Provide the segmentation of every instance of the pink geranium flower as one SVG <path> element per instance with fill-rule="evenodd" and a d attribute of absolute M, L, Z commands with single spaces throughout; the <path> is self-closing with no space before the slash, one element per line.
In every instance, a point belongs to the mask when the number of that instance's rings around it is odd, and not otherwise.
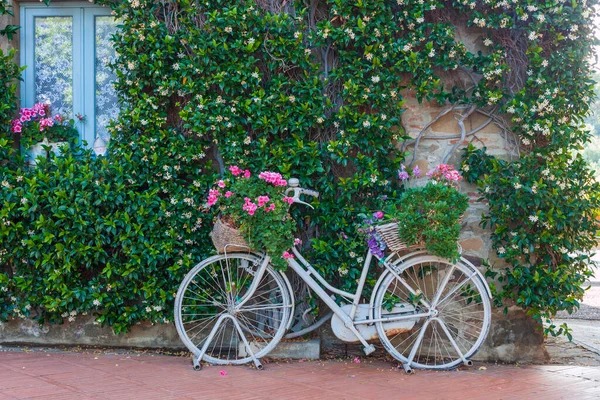
<path fill-rule="evenodd" d="M 282 255 L 283 258 L 286 259 L 294 259 L 294 255 L 288 252 L 289 251 L 284 251 Z"/>
<path fill-rule="evenodd" d="M 259 196 L 257 200 L 258 202 L 258 206 L 260 207 L 262 207 L 271 200 L 270 199 L 268 196 Z"/>
<path fill-rule="evenodd" d="M 226 185 L 224 181 L 223 180 L 219 180 L 217 184 L 217 186 L 221 188 L 225 188 Z"/>
<path fill-rule="evenodd" d="M 238 176 L 242 174 L 244 172 L 237 166 L 230 166 L 229 169 L 231 173 L 235 176 Z"/>
<path fill-rule="evenodd" d="M 288 185 L 286 180 L 282 178 L 281 174 L 273 172 L 266 171 L 259 173 L 259 178 L 265 181 L 274 185 L 275 186 L 284 186 Z"/>
<path fill-rule="evenodd" d="M 227 198 L 231 197 L 234 193 L 230 191 L 228 191 L 225 193 L 225 197 Z"/>
<path fill-rule="evenodd" d="M 245 199 L 244 197 L 245 203 L 242 208 L 245 211 L 250 215 L 254 215 L 255 211 L 257 210 L 258 206 L 254 203 L 247 197 Z"/>
<path fill-rule="evenodd" d="M 209 207 L 215 204 L 218 200 L 220 193 L 219 191 L 214 189 L 210 189 L 209 192 L 208 201 L 207 199 L 207 204 Z"/>

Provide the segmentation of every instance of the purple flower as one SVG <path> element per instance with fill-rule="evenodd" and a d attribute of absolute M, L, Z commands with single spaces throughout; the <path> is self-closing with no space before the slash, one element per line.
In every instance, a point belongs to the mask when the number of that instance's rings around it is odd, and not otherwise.
<path fill-rule="evenodd" d="M 417 166 L 415 166 L 412 173 L 414 178 L 415 176 L 416 178 L 420 177 L 421 173 L 421 171 L 419 167 Z"/>

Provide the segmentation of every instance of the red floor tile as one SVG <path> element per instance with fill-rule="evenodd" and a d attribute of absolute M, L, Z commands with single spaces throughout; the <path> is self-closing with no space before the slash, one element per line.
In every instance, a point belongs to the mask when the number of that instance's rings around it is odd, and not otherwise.
<path fill-rule="evenodd" d="M 263 372 L 246 366 L 207 366 L 197 373 L 190 368 L 188 359 L 183 357 L 60 353 L 55 354 L 6 352 L 0 354 L 0 400 L 29 398 L 70 400 L 129 399 L 159 400 L 247 399 L 350 399 L 483 399 L 489 400 L 542 399 L 600 398 L 600 369 L 592 367 L 487 365 L 485 370 L 479 370 L 479 366 L 452 371 L 418 371 L 413 376 L 391 367 L 390 363 L 367 359 L 359 364 L 344 361 L 294 362 L 271 362 Z M 227 376 L 221 376 L 219 371 L 227 371 Z"/>

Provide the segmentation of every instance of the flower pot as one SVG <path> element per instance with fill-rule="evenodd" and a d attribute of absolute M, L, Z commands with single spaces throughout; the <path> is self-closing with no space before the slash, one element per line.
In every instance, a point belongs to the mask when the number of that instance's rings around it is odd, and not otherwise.
<path fill-rule="evenodd" d="M 47 158 L 47 152 L 44 148 L 44 146 L 48 146 L 48 142 L 45 140 L 34 145 L 25 151 L 26 156 L 27 164 L 34 167 L 37 163 L 37 157 Z"/>
<path fill-rule="evenodd" d="M 65 146 L 68 146 L 68 142 L 62 141 L 58 142 L 50 142 L 46 145 L 51 147 L 51 152 L 55 154 L 57 156 L 59 156 L 63 154 L 63 150 Z"/>

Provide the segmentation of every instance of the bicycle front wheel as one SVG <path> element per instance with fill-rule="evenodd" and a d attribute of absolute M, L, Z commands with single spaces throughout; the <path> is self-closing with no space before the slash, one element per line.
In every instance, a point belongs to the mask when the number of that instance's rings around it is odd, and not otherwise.
<path fill-rule="evenodd" d="M 178 333 L 186 347 L 198 357 L 204 348 L 202 360 L 215 364 L 243 364 L 252 361 L 251 352 L 257 358 L 264 356 L 275 347 L 285 332 L 291 313 L 291 302 L 289 292 L 281 274 L 268 265 L 266 270 L 254 293 L 250 293 L 250 298 L 240 308 L 241 300 L 245 298 L 263 258 L 253 254 L 235 253 L 210 257 L 197 265 L 187 274 L 180 286 L 175 299 L 175 320 Z"/>
<path fill-rule="evenodd" d="M 377 291 L 374 306 L 374 319 L 389 318 L 391 322 L 377 322 L 376 327 L 381 341 L 388 352 L 399 361 L 414 368 L 435 369 L 449 369 L 457 366 L 474 355 L 486 338 L 491 320 L 491 307 L 486 288 L 473 269 L 459 262 L 455 264 L 438 257 L 429 255 L 410 258 L 394 268 L 398 276 L 389 272 Z"/>

